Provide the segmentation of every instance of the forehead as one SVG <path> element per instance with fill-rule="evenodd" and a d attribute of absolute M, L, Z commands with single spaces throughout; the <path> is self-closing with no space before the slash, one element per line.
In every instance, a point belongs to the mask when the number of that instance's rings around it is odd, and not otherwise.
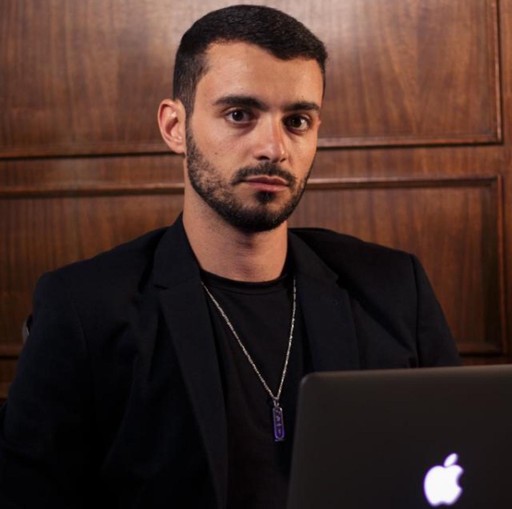
<path fill-rule="evenodd" d="M 323 78 L 319 64 L 313 59 L 296 58 L 289 60 L 282 60 L 256 45 L 240 42 L 212 44 L 207 51 L 207 70 L 198 83 L 196 93 L 196 99 L 205 99 L 210 98 L 213 103 L 218 96 L 233 94 L 253 96 L 263 99 L 288 102 L 299 101 L 315 102 L 320 106 L 323 93 Z"/>

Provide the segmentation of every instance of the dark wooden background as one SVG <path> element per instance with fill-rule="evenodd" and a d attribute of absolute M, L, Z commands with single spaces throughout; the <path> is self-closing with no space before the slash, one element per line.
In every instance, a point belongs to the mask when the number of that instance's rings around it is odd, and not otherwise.
<path fill-rule="evenodd" d="M 416 253 L 424 263 L 443 306 L 466 363 L 498 363 L 511 361 L 512 333 L 512 277 L 510 263 L 512 231 L 512 180 L 510 176 L 512 101 L 512 0 L 259 0 L 295 15 L 326 41 L 331 56 L 319 151 L 309 188 L 291 224 L 323 226 Z M 172 221 L 180 211 L 182 199 L 181 159 L 168 153 L 157 131 L 156 112 L 160 100 L 171 95 L 172 60 L 181 34 L 197 17 L 212 9 L 235 2 L 219 0 L 90 0 L 81 3 L 62 0 L 20 0 L 0 2 L 0 397 L 5 396 L 22 345 L 21 324 L 31 308 L 31 294 L 41 272 L 93 254 Z"/>

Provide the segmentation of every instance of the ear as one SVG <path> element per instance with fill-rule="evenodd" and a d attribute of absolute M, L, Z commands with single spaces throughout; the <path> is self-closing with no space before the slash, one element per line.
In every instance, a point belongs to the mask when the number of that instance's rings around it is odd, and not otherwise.
<path fill-rule="evenodd" d="M 185 127 L 186 116 L 185 109 L 180 100 L 176 101 L 169 99 L 165 99 L 160 104 L 158 111 L 158 122 L 161 135 L 168 147 L 174 152 L 180 154 L 185 154 L 186 150 L 186 131 Z"/>

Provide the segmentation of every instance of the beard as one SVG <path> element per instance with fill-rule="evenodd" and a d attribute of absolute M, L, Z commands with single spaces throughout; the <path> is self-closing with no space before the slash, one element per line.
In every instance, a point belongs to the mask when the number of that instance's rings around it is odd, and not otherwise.
<path fill-rule="evenodd" d="M 193 188 L 206 204 L 225 220 L 229 224 L 245 232 L 252 233 L 268 231 L 276 228 L 288 219 L 298 204 L 304 192 L 311 168 L 304 179 L 299 180 L 293 175 L 276 164 L 269 162 L 265 162 L 256 166 L 243 167 L 237 170 L 231 180 L 227 181 L 216 167 L 209 162 L 197 146 L 191 131 L 187 126 L 186 134 L 187 146 L 187 158 L 188 178 Z M 252 205 L 245 203 L 233 192 L 236 185 L 243 182 L 245 178 L 257 175 L 274 176 L 282 178 L 286 183 L 290 191 L 290 196 L 287 201 L 278 206 L 271 206 L 278 198 L 277 193 L 260 191 L 254 195 L 256 203 Z"/>

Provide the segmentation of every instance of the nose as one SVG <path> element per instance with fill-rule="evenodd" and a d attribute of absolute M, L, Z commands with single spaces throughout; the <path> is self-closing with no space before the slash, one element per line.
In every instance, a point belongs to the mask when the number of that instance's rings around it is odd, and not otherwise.
<path fill-rule="evenodd" d="M 284 126 L 280 120 L 269 118 L 260 123 L 257 134 L 258 139 L 255 148 L 255 156 L 258 161 L 266 161 L 276 163 L 285 161 L 288 157 L 288 151 L 286 143 L 286 134 L 284 131 Z"/>

